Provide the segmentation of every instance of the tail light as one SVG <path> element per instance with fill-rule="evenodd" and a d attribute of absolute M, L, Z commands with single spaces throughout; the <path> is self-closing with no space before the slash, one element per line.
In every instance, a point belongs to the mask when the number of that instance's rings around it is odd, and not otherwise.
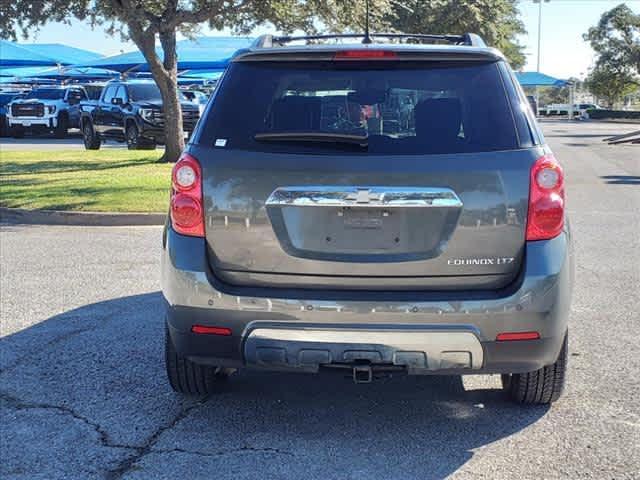
<path fill-rule="evenodd" d="M 202 173 L 200 165 L 197 159 L 185 152 L 174 166 L 172 173 L 172 187 L 170 205 L 170 216 L 173 229 L 178 233 L 185 235 L 197 237 L 204 237 L 204 219 L 202 203 Z"/>
<path fill-rule="evenodd" d="M 564 225 L 564 206 L 565 202 L 564 187 L 564 174 L 562 168 L 553 155 L 549 154 L 538 159 L 531 168 L 530 181 L 530 188 L 526 237 L 526 241 L 545 240 L 553 238 L 560 234 Z"/>

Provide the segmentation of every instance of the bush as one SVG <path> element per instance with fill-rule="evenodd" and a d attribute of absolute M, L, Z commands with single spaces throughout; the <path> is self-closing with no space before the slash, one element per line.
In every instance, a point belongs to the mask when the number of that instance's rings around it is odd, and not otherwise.
<path fill-rule="evenodd" d="M 628 111 L 616 110 L 594 109 L 587 110 L 590 119 L 636 119 L 640 120 L 640 111 Z"/>

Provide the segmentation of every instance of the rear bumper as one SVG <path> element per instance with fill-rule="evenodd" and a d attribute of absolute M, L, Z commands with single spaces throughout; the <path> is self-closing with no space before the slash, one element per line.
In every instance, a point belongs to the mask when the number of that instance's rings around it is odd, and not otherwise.
<path fill-rule="evenodd" d="M 167 326 L 177 351 L 197 362 L 229 367 L 252 367 L 280 370 L 317 371 L 321 365 L 348 363 L 366 360 L 372 363 L 404 367 L 412 374 L 465 373 L 518 373 L 532 371 L 554 362 L 560 350 L 567 327 L 573 272 L 569 235 L 565 233 L 552 240 L 528 243 L 523 271 L 513 286 L 498 292 L 368 292 L 364 291 L 336 292 L 286 289 L 234 287 L 219 281 L 209 269 L 204 240 L 178 235 L 168 227 L 163 251 L 162 272 L 163 293 L 167 303 Z M 538 341 L 495 342 L 498 332 L 538 331 L 541 337 Z M 229 337 L 190 333 L 193 324 L 230 328 L 232 333 Z"/>

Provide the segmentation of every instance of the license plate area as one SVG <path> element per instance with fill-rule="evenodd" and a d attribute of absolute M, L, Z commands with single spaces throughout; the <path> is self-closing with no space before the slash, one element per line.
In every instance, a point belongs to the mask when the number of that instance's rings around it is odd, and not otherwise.
<path fill-rule="evenodd" d="M 400 248 L 401 239 L 405 236 L 402 233 L 405 228 L 401 219 L 401 211 L 392 212 L 386 209 L 363 207 L 344 207 L 346 208 L 327 209 L 327 213 L 330 218 L 325 219 L 326 230 L 324 240 L 326 251 L 371 253 Z"/>
<path fill-rule="evenodd" d="M 357 208 L 345 207 L 337 211 L 337 215 L 343 218 L 344 227 L 348 229 L 362 229 L 381 230 L 383 227 L 383 218 L 389 219 L 390 215 L 389 210 L 366 208 Z"/>
<path fill-rule="evenodd" d="M 455 228 L 460 214 L 462 204 L 447 197 L 441 202 L 437 195 L 456 195 L 449 190 L 438 189 L 435 193 L 426 189 L 405 189 L 383 190 L 379 188 L 355 189 L 343 191 L 328 187 L 305 190 L 294 187 L 277 189 L 266 202 L 270 223 L 284 251 L 293 256 L 312 259 L 351 262 L 396 262 L 432 258 L 439 255 Z"/>

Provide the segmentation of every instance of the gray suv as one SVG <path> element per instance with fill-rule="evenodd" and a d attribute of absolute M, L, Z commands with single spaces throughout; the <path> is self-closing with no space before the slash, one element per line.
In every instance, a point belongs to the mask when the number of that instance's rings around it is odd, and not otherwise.
<path fill-rule="evenodd" d="M 173 389 L 188 394 L 208 394 L 220 379 L 237 368 L 313 372 L 331 369 L 349 373 L 356 382 L 369 382 L 384 374 L 501 374 L 505 392 L 518 403 L 543 404 L 558 400 L 564 387 L 573 262 L 565 202 L 564 172 L 545 142 L 526 99 L 503 55 L 474 35 L 415 35 L 375 34 L 371 44 L 354 36 L 260 37 L 251 48 L 237 52 L 214 93 L 185 152 L 173 169 L 169 220 L 164 233 L 162 281 L 166 305 L 166 368 Z"/>

